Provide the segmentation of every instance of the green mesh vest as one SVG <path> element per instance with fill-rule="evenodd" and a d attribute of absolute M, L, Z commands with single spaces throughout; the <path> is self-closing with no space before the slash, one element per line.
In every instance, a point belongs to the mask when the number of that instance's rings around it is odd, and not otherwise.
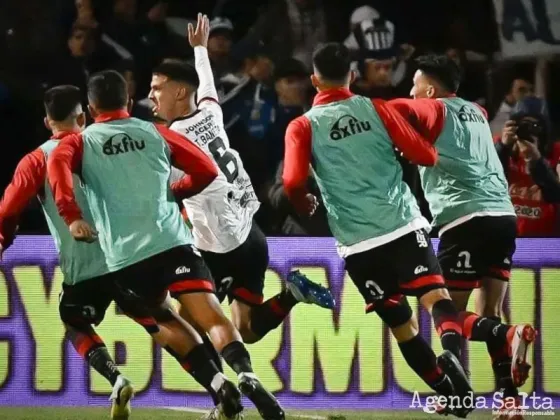
<path fill-rule="evenodd" d="M 446 117 L 443 130 L 435 144 L 439 154 L 438 163 L 433 167 L 419 167 L 422 186 L 433 217 L 433 226 L 442 226 L 464 216 L 478 212 L 497 212 L 515 215 L 508 191 L 507 183 L 500 160 L 495 149 L 489 125 L 480 109 L 474 104 L 459 98 L 441 99 L 446 108 Z"/>
<path fill-rule="evenodd" d="M 313 168 L 328 216 L 329 225 L 334 236 L 341 245 L 348 246 L 387 234 L 405 226 L 421 215 L 415 199 L 402 178 L 402 169 L 396 158 L 393 144 L 370 99 L 360 96 L 354 96 L 348 99 L 314 107 L 305 114 L 312 126 L 312 148 Z"/>
<path fill-rule="evenodd" d="M 90 244 L 76 241 L 70 234 L 68 227 L 58 213 L 48 181 L 45 181 L 44 194 L 39 197 L 46 219 L 49 228 L 59 254 L 59 262 L 66 284 L 71 285 L 107 274 L 109 270 L 105 260 L 105 256 L 97 242 Z M 85 195 L 78 177 L 74 175 L 74 191 L 78 204 L 82 210 L 84 219 L 91 223 L 93 221 Z M 39 147 L 45 154 L 46 160 L 59 142 L 54 140 L 49 140 Z"/>
<path fill-rule="evenodd" d="M 82 176 L 86 185 L 85 189 L 98 232 L 101 247 L 105 253 L 107 262 L 112 271 L 123 268 L 178 246 L 192 244 L 192 235 L 183 221 L 169 185 L 171 170 L 171 161 L 169 147 L 153 124 L 134 118 L 129 118 L 103 123 L 97 123 L 90 126 L 82 133 L 83 143 Z"/>

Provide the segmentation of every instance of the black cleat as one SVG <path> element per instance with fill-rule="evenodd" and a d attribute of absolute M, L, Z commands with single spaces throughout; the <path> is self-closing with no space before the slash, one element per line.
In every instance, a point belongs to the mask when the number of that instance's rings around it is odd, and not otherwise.
<path fill-rule="evenodd" d="M 444 351 L 437 359 L 437 364 L 449 378 L 453 386 L 454 396 L 459 398 L 460 403 L 458 407 L 453 403 L 451 408 L 448 403 L 446 407 L 437 410 L 439 414 L 452 414 L 460 418 L 466 418 L 468 414 L 474 410 L 473 406 L 465 407 L 463 405 L 467 396 L 472 396 L 474 392 L 469 382 L 467 375 L 459 361 L 453 353 L 449 351 Z"/>
<path fill-rule="evenodd" d="M 230 419 L 234 419 L 238 418 L 237 415 L 243 411 L 243 406 L 241 402 L 241 394 L 239 389 L 229 380 L 225 380 L 221 387 L 217 393 L 218 398 L 220 402 L 220 410 L 226 418 Z"/>
<path fill-rule="evenodd" d="M 285 413 L 274 396 L 269 392 L 265 388 L 254 374 L 241 374 L 239 380 L 239 388 L 241 392 L 251 400 L 264 420 L 285 420 Z"/>

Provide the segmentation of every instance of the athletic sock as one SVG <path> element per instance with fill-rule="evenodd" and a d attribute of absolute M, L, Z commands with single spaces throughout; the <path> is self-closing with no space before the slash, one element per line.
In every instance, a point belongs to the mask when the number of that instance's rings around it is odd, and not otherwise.
<path fill-rule="evenodd" d="M 120 373 L 115 363 L 109 354 L 104 342 L 91 325 L 87 324 L 80 327 L 76 327 L 67 325 L 68 338 L 76 350 L 88 363 L 93 368 L 110 382 L 113 387 Z"/>
<path fill-rule="evenodd" d="M 186 371 L 201 385 L 206 389 L 211 396 L 215 405 L 219 405 L 219 401 L 217 393 L 221 387 L 226 378 L 218 369 L 211 357 L 204 344 L 200 344 L 193 348 L 187 355 L 182 357 L 167 345 L 164 349 L 177 360 L 183 368 Z"/>
<path fill-rule="evenodd" d="M 437 333 L 440 337 L 441 343 L 444 350 L 449 350 L 456 356 L 459 361 L 461 358 L 462 328 L 459 321 L 459 314 L 452 301 L 448 299 L 442 299 L 434 304 L 432 310 L 432 315 Z"/>
<path fill-rule="evenodd" d="M 446 375 L 438 366 L 436 356 L 431 348 L 420 335 L 417 335 L 409 341 L 399 343 L 399 348 L 407 363 L 410 367 L 428 386 L 441 395 L 452 395 L 453 391 L 449 381 L 446 380 Z"/>
<path fill-rule="evenodd" d="M 222 360 L 219 353 L 218 352 L 215 348 L 209 337 L 205 334 L 202 334 L 202 339 L 207 351 L 214 362 L 216 366 L 220 372 L 223 372 L 223 367 Z"/>
<path fill-rule="evenodd" d="M 503 346 L 508 344 L 511 339 L 512 334 L 507 332 L 514 330 L 513 327 L 501 323 L 495 319 L 487 317 L 483 317 L 471 312 L 464 311 L 460 313 L 459 320 L 462 327 L 463 336 L 471 341 L 481 341 L 491 343 L 497 346 Z"/>
<path fill-rule="evenodd" d="M 276 328 L 282 323 L 291 310 L 298 302 L 287 288 L 275 296 L 258 306 L 253 307 L 251 310 L 251 331 L 259 337 L 264 337 L 267 333 Z"/>
<path fill-rule="evenodd" d="M 253 370 L 251 364 L 250 356 L 243 343 L 238 341 L 233 341 L 224 347 L 222 351 L 222 356 L 228 365 L 239 375 L 243 373 L 253 373 Z"/>
<path fill-rule="evenodd" d="M 487 349 L 492 361 L 492 367 L 496 381 L 497 388 L 503 392 L 504 398 L 511 397 L 518 397 L 518 390 L 514 385 L 511 376 L 511 367 L 512 359 L 509 355 L 508 349 L 509 345 L 497 342 L 496 340 L 490 340 L 486 342 Z M 502 320 L 498 317 L 490 317 L 488 318 L 500 324 Z"/>

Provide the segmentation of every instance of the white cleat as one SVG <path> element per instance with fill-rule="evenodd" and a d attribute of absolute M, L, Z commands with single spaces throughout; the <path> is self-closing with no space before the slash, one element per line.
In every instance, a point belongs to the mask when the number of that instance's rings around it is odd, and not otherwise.
<path fill-rule="evenodd" d="M 128 420 L 131 412 L 130 400 L 134 397 L 134 389 L 130 381 L 122 375 L 119 375 L 115 384 L 111 395 L 109 399 L 112 403 L 111 414 L 111 420 Z"/>

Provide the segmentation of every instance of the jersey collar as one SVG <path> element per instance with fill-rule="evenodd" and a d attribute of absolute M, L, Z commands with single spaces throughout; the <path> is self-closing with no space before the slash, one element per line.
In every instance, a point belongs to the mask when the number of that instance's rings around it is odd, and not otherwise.
<path fill-rule="evenodd" d="M 330 89 L 319 92 L 315 97 L 313 102 L 313 106 L 324 105 L 333 102 L 345 100 L 355 95 L 347 88 L 333 88 L 335 89 Z"/>
<path fill-rule="evenodd" d="M 60 132 L 55 135 L 54 134 L 49 138 L 55 140 L 60 140 L 69 135 L 76 134 L 78 134 L 78 132 L 72 131 L 63 131 L 61 132 Z"/>
<path fill-rule="evenodd" d="M 113 111 L 102 113 L 96 116 L 95 121 L 95 123 L 100 123 L 123 119 L 130 118 L 130 116 L 128 112 L 124 110 L 116 110 L 118 111 Z"/>

